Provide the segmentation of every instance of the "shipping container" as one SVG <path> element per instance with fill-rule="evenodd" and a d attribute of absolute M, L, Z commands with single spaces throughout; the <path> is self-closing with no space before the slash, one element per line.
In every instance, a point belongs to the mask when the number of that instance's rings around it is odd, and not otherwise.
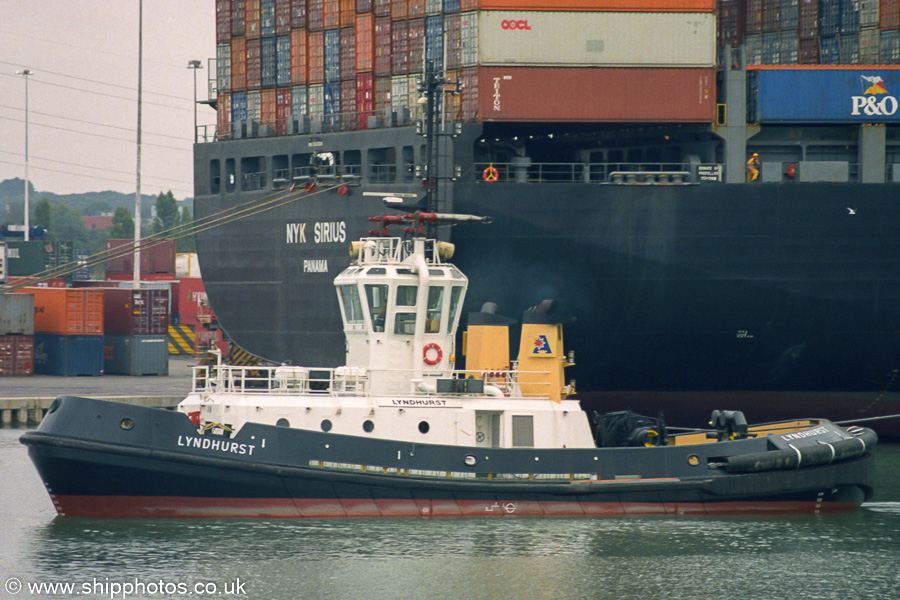
<path fill-rule="evenodd" d="M 880 31 L 877 26 L 868 26 L 870 27 L 860 28 L 859 39 L 859 64 L 866 65 L 874 65 L 879 63 L 880 55 Z"/>
<path fill-rule="evenodd" d="M 321 122 L 324 118 L 325 112 L 325 92 L 324 87 L 321 83 L 308 86 L 308 113 L 311 121 L 317 121 Z"/>
<path fill-rule="evenodd" d="M 264 37 L 270 37 L 275 35 L 275 0 L 260 0 L 260 34 Z"/>
<path fill-rule="evenodd" d="M 379 17 L 375 19 L 374 32 L 374 75 L 379 76 L 390 75 L 392 62 L 390 54 L 391 50 L 391 20 L 387 17 Z"/>
<path fill-rule="evenodd" d="M 799 64 L 805 64 L 810 65 L 819 64 L 819 39 L 801 39 L 799 42 Z"/>
<path fill-rule="evenodd" d="M 307 83 L 308 66 L 307 61 L 307 33 L 305 29 L 296 29 L 291 32 L 291 81 L 293 85 L 302 85 Z"/>
<path fill-rule="evenodd" d="M 339 28 L 340 23 L 340 7 L 339 0 L 324 0 L 323 9 L 323 28 L 327 30 Z"/>
<path fill-rule="evenodd" d="M 340 93 L 341 103 L 340 112 L 345 115 L 344 123 L 344 127 L 348 129 L 355 128 L 357 120 L 355 119 L 356 107 L 356 80 L 341 80 L 340 87 L 341 91 Z"/>
<path fill-rule="evenodd" d="M 40 241 L 11 241 L 6 241 L 7 249 L 7 278 L 12 277 L 21 277 L 41 273 L 44 269 L 44 242 Z"/>
<path fill-rule="evenodd" d="M 479 15 L 479 65 L 581 66 L 653 66 L 710 67 L 715 65 L 716 17 L 711 14 L 688 15 L 665 13 L 578 13 L 481 11 Z M 441 45 L 430 46 L 432 54 L 440 54 Z"/>
<path fill-rule="evenodd" d="M 316 31 L 316 32 L 324 30 L 324 0 L 309 0 L 307 10 L 308 30 L 311 32 Z"/>
<path fill-rule="evenodd" d="M 233 137 L 242 137 L 246 135 L 247 119 L 247 92 L 234 92 L 231 97 L 232 117 L 232 129 Z"/>
<path fill-rule="evenodd" d="M 453 14 L 445 15 L 443 21 L 443 29 L 444 51 L 446 59 L 446 69 L 458 69 L 461 65 L 461 14 Z"/>
<path fill-rule="evenodd" d="M 391 77 L 375 77 L 374 82 L 374 110 L 376 115 L 380 118 L 388 112 L 390 108 L 391 84 Z"/>
<path fill-rule="evenodd" d="M 104 335 L 69 335 L 35 334 L 34 339 L 34 374 L 69 376 L 98 376 L 103 374 L 104 342 Z"/>
<path fill-rule="evenodd" d="M 198 277 L 186 277 L 179 280 L 176 299 L 175 300 L 176 307 L 175 311 L 180 317 L 191 316 L 196 318 L 199 313 L 201 304 L 206 298 L 205 288 L 202 279 Z"/>
<path fill-rule="evenodd" d="M 745 28 L 747 34 L 759 34 L 763 32 L 762 24 L 763 0 L 746 0 L 746 12 L 745 10 L 746 24 Z"/>
<path fill-rule="evenodd" d="M 275 37 L 270 37 L 261 39 L 260 87 L 265 88 L 270 88 L 275 87 L 277 79 L 277 46 Z"/>
<path fill-rule="evenodd" d="M 800 39 L 805 40 L 817 38 L 819 34 L 818 20 L 819 14 L 819 0 L 799 0 L 799 35 Z M 816 53 L 819 53 L 817 48 Z"/>
<path fill-rule="evenodd" d="M 276 87 L 285 87 L 291 85 L 292 81 L 291 74 L 291 38 L 288 36 L 280 36 L 276 38 Z"/>
<path fill-rule="evenodd" d="M 336 29 L 329 29 L 324 32 L 323 40 L 324 46 L 323 52 L 324 70 L 324 80 L 327 82 L 335 82 L 340 80 L 340 61 L 341 57 L 340 52 L 341 48 L 340 43 L 340 30 Z"/>
<path fill-rule="evenodd" d="M 374 79 L 372 73 L 359 73 L 356 82 L 357 125 L 359 129 L 363 129 L 367 128 L 368 118 L 374 114 Z"/>
<path fill-rule="evenodd" d="M 819 20 L 820 26 L 819 33 L 822 38 L 832 38 L 840 33 L 841 19 L 841 0 L 820 0 L 819 9 Z"/>
<path fill-rule="evenodd" d="M 252 91 L 247 93 L 247 126 L 249 131 L 253 132 L 253 135 L 258 135 L 258 130 L 261 120 L 261 96 L 260 91 Z"/>
<path fill-rule="evenodd" d="M 340 28 L 354 27 L 356 20 L 356 0 L 339 0 L 340 4 Z"/>
<path fill-rule="evenodd" d="M 442 12 L 443 0 L 425 0 L 425 16 L 439 16 Z"/>
<path fill-rule="evenodd" d="M 425 41 L 425 19 L 422 18 L 410 20 L 408 26 L 409 30 L 408 37 L 409 58 L 408 62 L 409 68 L 409 73 L 419 73 L 423 72 L 424 63 Z"/>
<path fill-rule="evenodd" d="M 461 76 L 462 90 L 460 95 L 461 107 L 461 120 L 465 122 L 475 122 L 480 120 L 480 115 L 478 111 L 479 88 L 478 87 L 478 68 L 469 67 L 461 70 Z"/>
<path fill-rule="evenodd" d="M 197 253 L 176 253 L 176 275 L 178 278 L 189 277 L 201 277 L 200 270 L 199 261 Z"/>
<path fill-rule="evenodd" d="M 381 17 L 391 17 L 391 0 L 373 0 L 373 13 L 376 18 Z"/>
<path fill-rule="evenodd" d="M 859 42 L 858 35 L 854 34 L 841 34 L 838 40 L 839 45 L 838 52 L 838 64 L 847 65 L 855 65 L 859 64 Z"/>
<path fill-rule="evenodd" d="M 314 84 L 321 83 L 324 79 L 324 33 L 321 31 L 308 34 L 308 82 Z"/>
<path fill-rule="evenodd" d="M 879 28 L 884 31 L 900 29 L 900 0 L 880 0 L 879 15 Z"/>
<path fill-rule="evenodd" d="M 761 27 L 762 33 L 770 33 L 778 30 L 779 22 L 779 15 L 781 0 L 762 0 L 761 15 Z"/>
<path fill-rule="evenodd" d="M 59 288 L 25 287 L 15 293 L 32 294 L 34 298 L 34 332 L 39 333 L 63 335 L 103 335 L 103 293 L 101 289 L 91 288 Z"/>
<path fill-rule="evenodd" d="M 859 0 L 859 28 L 877 27 L 879 23 L 880 11 L 880 0 Z"/>
<path fill-rule="evenodd" d="M 820 47 L 819 54 L 820 64 L 825 65 L 836 65 L 840 64 L 840 56 L 839 52 L 840 48 L 838 35 L 833 37 L 823 38 L 820 39 Z"/>
<path fill-rule="evenodd" d="M 291 0 L 291 25 L 292 29 L 301 29 L 307 27 L 307 0 Z"/>
<path fill-rule="evenodd" d="M 408 32 L 408 22 L 404 21 L 394 21 L 392 25 L 391 36 L 391 71 L 393 75 L 406 75 L 409 71 Z"/>
<path fill-rule="evenodd" d="M 106 374 L 116 374 L 137 376 L 154 375 L 168 375 L 168 344 L 166 335 L 131 335 L 118 334 L 104 336 L 104 370 Z"/>
<path fill-rule="evenodd" d="M 228 41 L 231 36 L 231 0 L 216 0 L 216 41 L 219 43 Z"/>
<path fill-rule="evenodd" d="M 425 0 L 408 0 L 408 15 L 410 19 L 421 18 L 425 16 Z"/>
<path fill-rule="evenodd" d="M 427 16 L 425 19 L 425 54 L 424 59 L 426 64 L 432 65 L 434 69 L 441 70 L 444 68 L 443 61 L 444 56 L 443 35 L 443 17 L 439 15 L 435 16 Z"/>
<path fill-rule="evenodd" d="M 409 0 L 391 0 L 391 17 L 395 22 L 407 19 L 409 15 Z"/>
<path fill-rule="evenodd" d="M 878 67 L 815 69 L 817 68 L 755 69 L 752 74 L 753 103 L 756 108 L 756 114 L 752 116 L 754 122 L 827 123 L 900 123 L 897 98 L 891 92 L 900 88 L 900 71 L 896 68 Z"/>
<path fill-rule="evenodd" d="M 248 90 L 256 90 L 260 88 L 261 82 L 261 43 L 259 39 L 248 39 L 246 43 L 246 77 Z"/>
<path fill-rule="evenodd" d="M 356 9 L 357 13 L 367 13 L 372 11 L 372 0 L 357 0 L 356 5 Z"/>
<path fill-rule="evenodd" d="M 306 86 L 293 86 L 291 89 L 291 115 L 292 121 L 303 124 L 308 115 L 307 98 L 307 90 Z M 295 132 L 293 123 L 288 125 L 291 132 Z M 298 129 L 296 132 L 299 133 Z"/>
<path fill-rule="evenodd" d="M 287 135 L 293 133 L 292 124 L 292 101 L 290 88 L 278 88 L 275 93 L 276 108 L 275 119 L 276 135 Z"/>
<path fill-rule="evenodd" d="M 717 45 L 721 47 L 734 47 L 738 46 L 742 43 L 744 30 L 746 19 L 744 11 L 744 4 L 743 0 L 722 0 L 718 14 L 718 36 Z"/>
<path fill-rule="evenodd" d="M 236 37 L 231 40 L 231 87 L 233 91 L 242 91 L 246 90 L 247 84 L 247 68 L 246 39 L 242 37 Z"/>
<path fill-rule="evenodd" d="M 231 4 L 231 36 L 244 36 L 246 31 L 245 22 L 245 10 L 246 6 L 244 0 L 234 0 Z"/>
<path fill-rule="evenodd" d="M 49 287 L 64 288 L 68 286 L 64 278 L 43 278 L 10 276 L 6 279 L 9 286 L 17 286 L 23 284 L 32 287 Z"/>
<path fill-rule="evenodd" d="M 356 69 L 357 73 L 372 71 L 373 67 L 374 55 L 373 41 L 374 39 L 374 18 L 372 14 L 358 14 L 355 27 L 356 31 Z"/>
<path fill-rule="evenodd" d="M 478 7 L 484 10 L 537 10 L 560 11 L 607 11 L 630 12 L 698 12 L 713 13 L 716 8 L 716 0 L 550 0 L 478 0 Z"/>
<path fill-rule="evenodd" d="M 840 0 L 840 12 L 841 14 L 840 35 L 854 35 L 858 34 L 860 16 L 859 12 L 860 6 L 860 0 Z"/>
<path fill-rule="evenodd" d="M 778 29 L 784 32 L 790 31 L 796 34 L 799 26 L 799 0 L 780 0 L 778 23 Z"/>
<path fill-rule="evenodd" d="M 219 92 L 216 102 L 216 135 L 218 139 L 223 140 L 231 139 L 231 95 L 227 92 Z"/>
<path fill-rule="evenodd" d="M 880 36 L 880 48 L 879 63 L 887 65 L 892 65 L 900 63 L 900 31 L 896 30 L 886 31 L 882 30 Z"/>
<path fill-rule="evenodd" d="M 15 335 L 31 335 L 35 334 L 34 321 L 34 295 L 27 293 L 0 293 L 0 336 Z"/>
<path fill-rule="evenodd" d="M 460 0 L 442 0 L 442 10 L 445 15 L 455 14 L 460 12 Z"/>
<path fill-rule="evenodd" d="M 21 376 L 31 376 L 34 372 L 34 335 L 0 335 L 0 377 Z"/>
<path fill-rule="evenodd" d="M 592 68 L 492 67 L 481 67 L 478 72 L 477 99 L 479 118 L 483 121 L 590 121 L 613 122 L 686 122 L 709 123 L 713 121 L 715 106 L 715 69 Z M 658 102 L 661 94 L 665 96 L 667 102 Z M 471 98 L 463 98 L 463 102 L 474 102 Z M 464 88 L 463 95 L 473 92 Z"/>
<path fill-rule="evenodd" d="M 246 22 L 246 35 L 248 39 L 258 39 L 260 36 L 260 0 L 246 0 L 246 12 L 245 16 Z"/>
<path fill-rule="evenodd" d="M 325 116 L 334 115 L 340 113 L 340 82 L 329 82 L 325 81 L 323 88 L 323 101 L 324 99 L 323 110 Z M 336 120 L 330 119 L 326 121 L 333 126 L 337 124 Z"/>
<path fill-rule="evenodd" d="M 115 288 L 102 288 L 104 317 L 104 334 L 153 335 L 163 335 L 167 333 L 169 321 L 169 291 L 162 289 L 129 289 L 117 287 Z"/>
<path fill-rule="evenodd" d="M 461 66 L 474 66 L 478 64 L 478 12 L 466 12 L 460 14 L 460 62 Z"/>
<path fill-rule="evenodd" d="M 796 30 L 791 31 L 783 31 L 778 34 L 779 54 L 780 64 L 789 65 L 793 65 L 799 63 L 799 39 Z"/>
<path fill-rule="evenodd" d="M 145 245 L 140 248 L 141 273 L 175 273 L 176 239 L 160 239 L 154 241 L 152 245 Z M 110 256 L 106 269 L 108 273 L 134 273 L 134 255 L 132 251 L 134 246 L 134 240 L 126 239 L 109 239 L 106 243 L 106 249 Z"/>
<path fill-rule="evenodd" d="M 216 59 L 217 93 L 221 93 L 231 91 L 231 47 L 230 43 L 217 44 Z"/>
<path fill-rule="evenodd" d="M 275 0 L 275 34 L 279 36 L 285 35 L 289 35 L 291 30 L 291 10 L 292 0 Z"/>
<path fill-rule="evenodd" d="M 340 30 L 340 43 L 339 70 L 341 79 L 355 82 L 356 74 L 356 34 L 355 27 L 347 27 Z"/>
<path fill-rule="evenodd" d="M 275 133 L 276 125 L 276 90 L 272 89 L 267 89 L 260 92 L 260 126 L 266 128 L 264 135 L 270 135 Z"/>

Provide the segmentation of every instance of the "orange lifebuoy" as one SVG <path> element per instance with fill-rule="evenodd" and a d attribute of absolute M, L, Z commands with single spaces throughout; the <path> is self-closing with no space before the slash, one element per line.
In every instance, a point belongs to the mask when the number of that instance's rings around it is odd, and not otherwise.
<path fill-rule="evenodd" d="M 498 170 L 491 164 L 483 171 L 483 179 L 488 182 L 497 182 L 499 175 Z"/>
<path fill-rule="evenodd" d="M 423 361 L 428 365 L 432 366 L 437 364 L 441 361 L 442 357 L 442 350 L 438 344 L 434 343 L 430 343 L 424 346 L 423 353 Z M 430 359 L 428 354 L 429 350 L 436 350 L 436 358 Z"/>

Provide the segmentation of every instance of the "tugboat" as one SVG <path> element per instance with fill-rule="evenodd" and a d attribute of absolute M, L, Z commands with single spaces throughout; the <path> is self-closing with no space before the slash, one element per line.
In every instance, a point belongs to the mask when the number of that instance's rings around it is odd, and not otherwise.
<path fill-rule="evenodd" d="M 855 509 L 872 496 L 874 431 L 813 419 L 749 426 L 740 411 L 715 411 L 708 430 L 674 432 L 661 417 L 647 418 L 627 412 L 588 416 L 573 397 L 575 382 L 566 382 L 564 371 L 575 359 L 563 346 L 564 317 L 555 315 L 550 301 L 522 315 L 519 356 L 510 361 L 510 323 L 491 303 L 469 318 L 461 349 L 466 369 L 457 369 L 456 331 L 469 280 L 451 263 L 452 245 L 424 235 L 425 227 L 485 220 L 482 216 L 418 213 L 377 217 L 377 229 L 350 247 L 354 262 L 334 279 L 346 340 L 346 365 L 336 368 L 212 365 L 195 367 L 191 392 L 175 412 L 71 396 L 57 398 L 38 429 L 21 437 L 60 515 L 103 517 L 384 517 L 515 516 L 819 512 Z M 402 235 L 389 235 L 389 226 L 406 227 Z"/>

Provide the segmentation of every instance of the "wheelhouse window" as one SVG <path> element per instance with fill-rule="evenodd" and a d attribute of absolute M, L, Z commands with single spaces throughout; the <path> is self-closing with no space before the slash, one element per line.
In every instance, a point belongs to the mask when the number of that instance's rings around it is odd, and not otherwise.
<path fill-rule="evenodd" d="M 367 301 L 374 332 L 384 332 L 388 298 L 388 286 L 385 284 L 367 284 L 365 287 Z"/>
<path fill-rule="evenodd" d="M 418 286 L 413 286 L 399 285 L 397 288 L 396 306 L 415 306 Z"/>
<path fill-rule="evenodd" d="M 439 333 L 442 313 L 443 301 L 443 294 L 444 288 L 437 286 L 430 286 L 429 291 L 425 333 Z"/>
<path fill-rule="evenodd" d="M 397 313 L 395 319 L 394 333 L 404 335 L 414 335 L 415 333 L 416 313 Z"/>
<path fill-rule="evenodd" d="M 447 332 L 452 333 L 455 320 L 457 316 L 463 289 L 461 286 L 455 286 L 451 288 L 448 325 Z"/>
<path fill-rule="evenodd" d="M 344 314 L 345 324 L 355 329 L 364 326 L 364 316 L 358 291 L 356 285 L 342 285 L 338 287 L 340 295 Z"/>

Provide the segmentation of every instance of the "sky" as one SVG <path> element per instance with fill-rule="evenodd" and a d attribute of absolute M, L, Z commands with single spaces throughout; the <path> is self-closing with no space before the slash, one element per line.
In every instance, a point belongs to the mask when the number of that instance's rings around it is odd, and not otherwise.
<path fill-rule="evenodd" d="M 137 188 L 137 160 L 139 0 L 0 0 L 0 181 L 25 177 L 26 77 L 16 72 L 28 68 L 28 133 L 29 179 L 35 190 L 63 194 L 112 190 L 134 194 Z M 192 196 L 192 155 L 194 112 L 194 73 L 187 62 L 200 59 L 203 68 L 197 71 L 197 100 L 208 99 L 209 59 L 215 57 L 215 0 L 143 0 L 141 193 L 154 195 L 171 190 L 177 200 Z M 207 104 L 197 105 L 197 123 L 213 131 L 217 115 Z"/>

